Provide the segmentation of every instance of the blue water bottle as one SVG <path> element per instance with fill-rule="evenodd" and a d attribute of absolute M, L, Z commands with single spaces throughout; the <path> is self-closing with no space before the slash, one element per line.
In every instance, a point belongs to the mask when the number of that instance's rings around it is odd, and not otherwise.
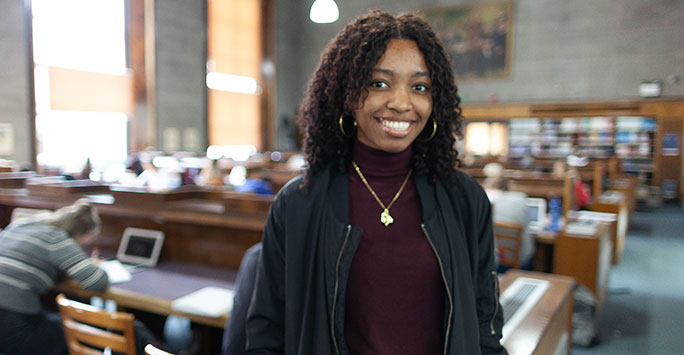
<path fill-rule="evenodd" d="M 560 198 L 554 198 L 549 202 L 550 218 L 550 224 L 549 229 L 554 232 L 560 229 L 559 222 L 560 224 L 561 208 L 561 202 Z"/>

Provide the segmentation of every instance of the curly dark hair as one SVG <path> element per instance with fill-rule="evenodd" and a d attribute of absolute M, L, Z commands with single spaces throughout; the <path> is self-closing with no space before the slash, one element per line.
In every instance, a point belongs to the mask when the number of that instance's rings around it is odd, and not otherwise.
<path fill-rule="evenodd" d="M 345 117 L 350 123 L 351 113 L 357 106 L 361 97 L 367 98 L 372 78 L 372 70 L 384 53 L 390 39 L 408 39 L 416 42 L 425 59 L 432 85 L 432 96 L 433 108 L 430 118 L 436 121 L 438 128 L 433 138 L 426 142 L 419 141 L 432 133 L 433 124 L 429 122 L 413 144 L 411 163 L 416 174 L 426 174 L 432 179 L 447 179 L 453 175 L 456 164 L 460 163 L 454 146 L 456 135 L 461 135 L 462 117 L 459 105 L 460 101 L 454 79 L 450 61 L 441 42 L 426 21 L 412 14 L 402 14 L 396 17 L 382 10 L 372 10 L 351 22 L 330 41 L 323 52 L 318 66 L 309 80 L 306 94 L 298 111 L 298 123 L 305 134 L 303 151 L 308 167 L 302 183 L 303 188 L 309 186 L 318 172 L 332 162 L 337 162 L 337 168 L 343 171 L 351 159 L 353 138 L 342 134 L 339 124 L 339 117 Z M 345 127 L 346 132 L 351 131 L 352 127 Z"/>

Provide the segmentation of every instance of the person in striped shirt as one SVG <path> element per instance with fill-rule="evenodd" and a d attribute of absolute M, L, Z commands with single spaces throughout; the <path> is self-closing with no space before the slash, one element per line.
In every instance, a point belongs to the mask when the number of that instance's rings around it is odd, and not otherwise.
<path fill-rule="evenodd" d="M 108 288 L 109 280 L 105 272 L 97 266 L 97 260 L 88 256 L 82 248 L 93 242 L 100 230 L 100 220 L 96 210 L 86 200 L 82 199 L 71 205 L 53 212 L 18 220 L 0 232 L 0 353 L 5 355 L 18 354 L 68 354 L 59 313 L 45 311 L 41 305 L 40 296 L 51 289 L 57 280 L 64 276 L 78 281 L 87 290 L 102 291 Z"/>

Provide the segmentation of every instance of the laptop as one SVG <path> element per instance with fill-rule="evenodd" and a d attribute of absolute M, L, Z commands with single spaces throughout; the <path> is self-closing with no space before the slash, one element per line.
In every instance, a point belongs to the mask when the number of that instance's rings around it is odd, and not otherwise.
<path fill-rule="evenodd" d="M 156 266 L 165 236 L 162 231 L 144 229 L 129 227 L 125 230 L 117 252 L 117 259 L 123 264 L 152 267 Z"/>
<path fill-rule="evenodd" d="M 152 267 L 156 266 L 163 243 L 165 235 L 162 231 L 143 229 L 130 227 L 125 230 L 118 248 L 116 259 L 101 262 L 100 267 L 104 269 L 107 273 L 112 283 L 129 281 L 132 273 L 140 270 L 140 267 Z"/>

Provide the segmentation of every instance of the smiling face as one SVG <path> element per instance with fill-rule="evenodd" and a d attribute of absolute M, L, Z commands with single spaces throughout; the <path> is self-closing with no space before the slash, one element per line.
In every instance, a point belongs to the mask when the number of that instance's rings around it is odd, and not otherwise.
<path fill-rule="evenodd" d="M 432 101 L 431 82 L 426 64 L 423 55 L 414 41 L 402 39 L 393 39 L 388 42 L 386 50 L 373 69 L 371 82 L 366 100 L 359 103 L 359 108 L 353 111 L 355 119 L 358 123 L 358 137 L 359 141 L 370 147 L 388 152 L 400 152 L 406 149 L 422 131 L 432 112 Z"/>

